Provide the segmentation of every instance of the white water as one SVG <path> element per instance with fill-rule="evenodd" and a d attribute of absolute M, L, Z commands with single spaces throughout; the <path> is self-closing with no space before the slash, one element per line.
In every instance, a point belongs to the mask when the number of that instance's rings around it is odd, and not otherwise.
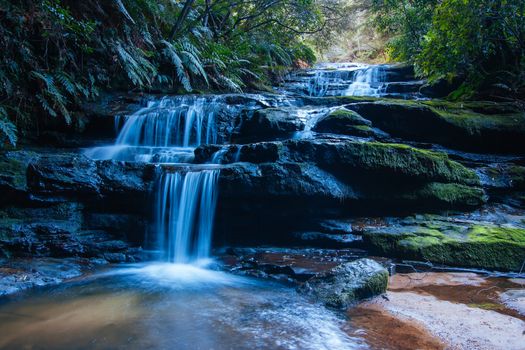
<path fill-rule="evenodd" d="M 210 251 L 214 217 L 217 200 L 217 193 L 216 186 L 220 170 L 202 170 L 183 173 L 164 173 L 160 179 L 156 202 L 156 225 L 157 245 L 162 249 L 164 261 L 177 263 L 188 263 L 209 257 Z"/>
<path fill-rule="evenodd" d="M 385 95 L 388 84 L 385 69 L 389 66 L 381 65 L 370 65 L 355 63 L 336 63 L 332 64 L 319 64 L 315 68 L 292 73 L 282 87 L 278 90 L 285 95 L 291 95 L 296 94 L 314 97 L 335 96 L 372 96 L 376 97 Z"/>
<path fill-rule="evenodd" d="M 93 148 L 86 151 L 86 155 L 94 159 L 107 159 L 162 163 L 184 163 L 192 161 L 194 148 L 202 144 L 218 143 L 217 129 L 215 124 L 218 113 L 235 107 L 226 104 L 218 96 L 212 97 L 183 96 L 185 97 L 168 97 L 147 102 L 145 107 L 131 115 L 124 117 L 124 124 L 120 130 L 114 145 Z M 115 125 L 118 129 L 121 123 L 122 117 L 116 119 Z"/>
<path fill-rule="evenodd" d="M 217 190 L 216 186 L 220 170 L 216 169 L 207 170 L 188 164 L 193 161 L 195 148 L 202 144 L 218 143 L 216 120 L 218 113 L 227 112 L 239 106 L 227 104 L 221 96 L 202 97 L 194 96 L 176 96 L 149 101 L 146 106 L 130 116 L 116 118 L 115 127 L 120 130 L 114 145 L 94 148 L 86 151 L 87 155 L 95 159 L 106 159 L 158 163 L 184 163 L 188 165 L 180 172 L 169 172 L 164 169 L 158 180 L 156 198 L 154 204 L 154 235 L 147 240 L 147 244 L 154 242 L 152 248 L 161 252 L 161 260 L 173 263 L 192 263 L 209 257 L 213 230 L 213 224 L 217 199 Z"/>
<path fill-rule="evenodd" d="M 386 87 L 384 83 L 386 79 L 384 69 L 380 66 L 372 66 L 367 68 L 358 70 L 355 74 L 352 82 L 346 91 L 344 95 L 351 96 L 370 96 L 379 97 L 384 91 Z"/>

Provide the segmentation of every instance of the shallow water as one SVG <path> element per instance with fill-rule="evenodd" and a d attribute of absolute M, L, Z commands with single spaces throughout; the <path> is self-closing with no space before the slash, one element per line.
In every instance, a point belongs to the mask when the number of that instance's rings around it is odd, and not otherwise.
<path fill-rule="evenodd" d="M 339 315 L 298 295 L 293 288 L 280 284 L 242 277 L 189 265 L 167 264 L 126 266 L 56 287 L 30 293 L 17 298 L 4 301 L 0 306 L 0 322 L 2 329 L 0 348 L 13 349 L 29 348 L 38 349 L 237 349 L 360 349 L 367 347 L 363 339 L 350 337 L 345 329 L 345 320 Z"/>

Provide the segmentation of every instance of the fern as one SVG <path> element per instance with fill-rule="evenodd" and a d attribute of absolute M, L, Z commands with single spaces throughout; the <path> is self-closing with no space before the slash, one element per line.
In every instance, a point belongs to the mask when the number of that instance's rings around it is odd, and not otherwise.
<path fill-rule="evenodd" d="M 177 52 L 175 46 L 167 41 L 163 40 L 161 41 L 165 46 L 163 52 L 166 57 L 175 68 L 176 70 L 177 76 L 179 80 L 182 84 L 186 91 L 191 92 L 192 88 L 189 78 L 185 69 L 181 58 Z"/>
<path fill-rule="evenodd" d="M 63 86 L 63 88 L 71 95 L 75 97 L 78 91 L 77 86 L 73 83 L 73 79 L 67 73 L 63 72 L 58 72 L 54 74 L 54 79 Z"/>
<path fill-rule="evenodd" d="M 9 120 L 5 107 L 0 106 L 0 140 L 2 140 L 2 146 L 4 143 L 5 138 L 12 146 L 16 147 L 17 140 L 17 129 L 15 125 Z"/>
<path fill-rule="evenodd" d="M 196 56 L 193 52 L 184 50 L 183 52 L 182 50 L 183 59 L 186 66 L 188 66 L 191 72 L 196 75 L 200 75 L 205 81 L 208 86 L 209 84 L 207 74 L 204 69 L 202 63 L 197 55 Z"/>
<path fill-rule="evenodd" d="M 135 22 L 127 10 L 122 1 L 123 0 L 114 0 L 121 13 L 132 23 L 135 24 Z"/>
<path fill-rule="evenodd" d="M 133 84 L 140 87 L 151 85 L 153 79 L 157 74 L 156 68 L 145 58 L 143 53 L 138 48 L 130 47 L 128 52 L 121 42 L 117 42 L 114 46 L 120 60 L 121 65 L 124 69 L 128 77 Z"/>

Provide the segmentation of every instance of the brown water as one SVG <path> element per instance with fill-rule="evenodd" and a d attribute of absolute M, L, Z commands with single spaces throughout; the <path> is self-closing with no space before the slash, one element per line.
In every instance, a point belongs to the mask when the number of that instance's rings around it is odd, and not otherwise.
<path fill-rule="evenodd" d="M 165 264 L 161 265 L 131 266 L 60 286 L 26 294 L 14 299 L 5 300 L 0 306 L 0 348 L 5 349 L 259 349 L 353 349 L 368 348 L 362 338 L 349 336 L 342 316 L 309 301 L 296 293 L 292 288 L 275 283 L 240 277 L 187 265 Z"/>

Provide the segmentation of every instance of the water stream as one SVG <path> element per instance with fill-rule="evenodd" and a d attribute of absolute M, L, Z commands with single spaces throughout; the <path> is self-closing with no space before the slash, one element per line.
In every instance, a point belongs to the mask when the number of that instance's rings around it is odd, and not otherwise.
<path fill-rule="evenodd" d="M 116 119 L 118 134 L 114 144 L 87 150 L 85 154 L 95 159 L 148 162 L 161 164 L 153 203 L 143 203 L 154 207 L 152 247 L 147 247 L 159 252 L 159 262 L 115 268 L 81 280 L 31 293 L 20 302 L 5 301 L 0 307 L 0 322 L 2 329 L 0 348 L 65 349 L 352 349 L 366 348 L 365 340 L 348 335 L 344 319 L 339 315 L 299 295 L 290 286 L 231 275 L 210 269 L 209 264 L 215 212 L 218 195 L 217 185 L 220 173 L 221 150 L 213 158 L 213 164 L 205 168 L 191 164 L 195 148 L 200 145 L 225 143 L 217 131 L 217 120 L 221 113 L 237 114 L 239 106 L 229 104 L 218 96 L 165 98 L 148 101 L 144 107 L 131 115 Z M 295 88 L 306 89 L 308 96 L 338 95 L 380 95 L 384 77 L 378 67 L 350 66 L 343 69 L 318 71 L 297 83 Z M 298 118 L 304 119 L 305 129 L 298 137 L 310 137 L 316 120 L 329 112 L 330 108 L 298 109 Z M 290 99 L 284 97 L 273 101 L 281 105 L 291 105 Z M 164 166 L 164 163 L 185 165 L 180 167 Z M 261 103 L 269 103 L 260 97 Z"/>

